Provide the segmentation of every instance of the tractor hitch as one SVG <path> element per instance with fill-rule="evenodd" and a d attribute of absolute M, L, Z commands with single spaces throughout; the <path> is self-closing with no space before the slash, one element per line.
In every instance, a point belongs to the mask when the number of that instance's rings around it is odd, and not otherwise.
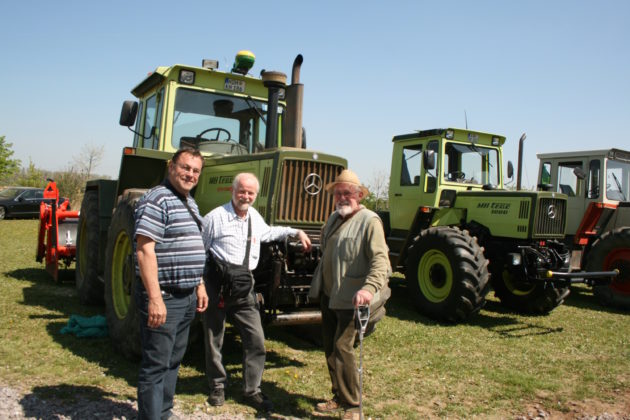
<path fill-rule="evenodd" d="M 611 282 L 613 278 L 617 277 L 619 274 L 618 268 L 611 271 L 604 271 L 590 272 L 582 271 L 576 272 L 560 272 L 548 270 L 544 274 L 545 278 L 554 280 L 569 284 L 584 283 L 590 285 L 596 284 L 601 285 L 607 284 Z"/>

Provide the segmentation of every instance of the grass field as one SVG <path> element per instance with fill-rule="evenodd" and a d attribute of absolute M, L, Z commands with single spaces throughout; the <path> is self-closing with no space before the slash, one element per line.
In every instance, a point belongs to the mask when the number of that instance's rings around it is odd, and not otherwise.
<path fill-rule="evenodd" d="M 364 405 L 367 416 L 383 418 L 517 418 L 539 408 L 557 418 L 576 418 L 578 413 L 597 415 L 601 412 L 630 413 L 630 313 L 600 307 L 587 287 L 575 288 L 566 303 L 547 316 L 527 317 L 506 312 L 492 296 L 482 312 L 466 325 L 442 325 L 417 314 L 408 300 L 404 282 L 394 278 L 392 299 L 388 303 L 388 317 L 378 325 L 377 331 L 364 342 Z M 34 257 L 38 222 L 31 220 L 9 220 L 0 223 L 0 384 L 19 388 L 43 398 L 52 396 L 70 401 L 78 396 L 117 401 L 135 400 L 137 365 L 116 353 L 108 339 L 81 339 L 59 333 L 72 314 L 90 316 L 103 313 L 103 307 L 81 307 L 75 294 L 72 269 L 65 273 L 66 280 L 56 285 Z M 272 328 L 267 331 L 267 364 L 263 380 L 263 389 L 275 403 L 278 416 L 309 418 L 315 402 L 329 396 L 329 382 L 322 351 L 314 345 L 285 329 Z M 226 337 L 225 358 L 232 378 L 226 405 L 217 409 L 206 406 L 207 387 L 203 371 L 203 343 L 197 342 L 190 347 L 181 370 L 177 393 L 177 404 L 181 411 L 206 410 L 211 414 L 231 414 L 254 415 L 254 410 L 241 404 L 240 341 L 230 328 Z"/>

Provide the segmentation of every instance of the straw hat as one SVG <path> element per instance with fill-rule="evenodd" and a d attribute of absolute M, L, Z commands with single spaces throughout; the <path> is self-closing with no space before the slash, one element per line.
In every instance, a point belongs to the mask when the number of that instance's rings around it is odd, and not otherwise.
<path fill-rule="evenodd" d="M 352 184 L 358 186 L 363 194 L 364 198 L 369 195 L 369 190 L 364 186 L 360 182 L 357 175 L 352 171 L 348 169 L 344 169 L 336 178 L 334 182 L 328 183 L 325 187 L 327 192 L 333 194 L 335 185 L 342 183 Z"/>

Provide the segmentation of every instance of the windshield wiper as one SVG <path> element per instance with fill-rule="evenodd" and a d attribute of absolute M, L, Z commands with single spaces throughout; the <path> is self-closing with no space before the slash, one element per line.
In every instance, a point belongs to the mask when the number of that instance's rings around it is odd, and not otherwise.
<path fill-rule="evenodd" d="M 248 95 L 245 99 L 250 109 L 254 110 L 266 126 L 267 123 L 266 120 L 261 110 L 258 107 L 256 103 L 251 96 Z"/>
<path fill-rule="evenodd" d="M 627 201 L 626 197 L 623 191 L 620 183 L 618 179 L 615 174 L 611 172 L 611 174 L 617 186 L 618 190 L 621 195 L 623 199 L 622 201 Z"/>

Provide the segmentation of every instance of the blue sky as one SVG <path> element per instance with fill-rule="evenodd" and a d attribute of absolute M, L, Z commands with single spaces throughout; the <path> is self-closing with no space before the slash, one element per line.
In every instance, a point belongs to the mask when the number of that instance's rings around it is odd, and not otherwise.
<path fill-rule="evenodd" d="M 300 52 L 304 57 L 301 79 L 305 86 L 304 124 L 309 148 L 346 157 L 363 182 L 369 185 L 376 175 L 389 173 L 392 136 L 437 127 L 465 127 L 465 112 L 469 128 L 507 136 L 504 159 L 516 161 L 518 138 L 526 131 L 524 185 L 534 185 L 538 165 L 535 153 L 615 147 L 630 149 L 627 130 L 630 113 L 630 2 L 626 1 L 347 1 L 270 1 L 266 2 L 160 1 L 25 1 L 4 3 L 0 17 L 0 134 L 13 144 L 14 156 L 27 164 L 30 158 L 39 168 L 54 170 L 66 169 L 84 145 L 104 146 L 105 156 L 97 172 L 116 178 L 122 148 L 132 142 L 132 133 L 117 124 L 121 103 L 133 98 L 129 90 L 157 66 L 179 63 L 199 65 L 203 58 L 219 59 L 221 70 L 230 68 L 236 52 L 246 48 L 257 56 L 252 75 L 263 69 L 290 72 L 294 57 Z"/>

